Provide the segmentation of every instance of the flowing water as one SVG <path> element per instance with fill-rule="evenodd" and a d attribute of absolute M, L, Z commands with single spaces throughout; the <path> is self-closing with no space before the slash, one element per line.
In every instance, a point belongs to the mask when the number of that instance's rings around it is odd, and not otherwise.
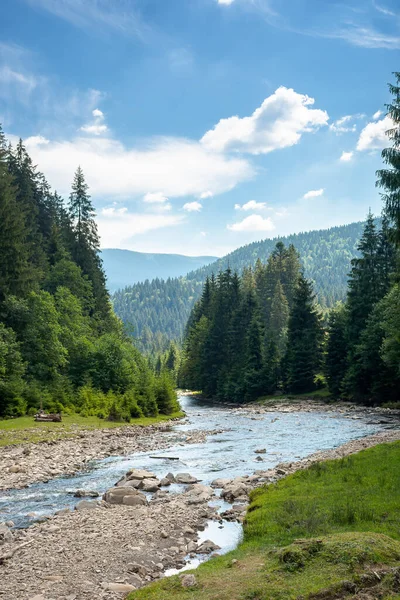
<path fill-rule="evenodd" d="M 168 472 L 188 472 L 207 484 L 217 477 L 231 478 L 239 475 L 250 474 L 259 469 L 265 470 L 281 462 L 294 461 L 319 450 L 334 448 L 351 440 L 364 437 L 385 429 L 397 427 L 399 422 L 372 414 L 348 412 L 294 412 L 290 413 L 270 412 L 261 415 L 237 411 L 204 402 L 194 396 L 182 395 L 179 400 L 189 419 L 174 426 L 174 431 L 182 433 L 182 441 L 190 434 L 191 430 L 221 430 L 218 434 L 210 435 L 205 443 L 195 444 L 179 444 L 160 451 L 123 456 L 116 456 L 91 462 L 85 470 L 70 477 L 55 478 L 47 483 L 36 483 L 25 489 L 0 492 L 0 521 L 12 520 L 17 527 L 25 527 L 37 519 L 66 507 L 73 507 L 78 500 L 72 494 L 78 489 L 92 490 L 102 493 L 117 482 L 130 467 L 145 468 L 162 478 Z M 234 547 L 240 537 L 241 527 L 235 523 L 225 523 L 222 530 L 217 523 L 210 523 L 201 535 L 201 539 L 211 538 L 226 551 Z M 257 462 L 254 450 L 265 447 L 267 453 L 262 455 L 263 462 Z M 175 485 L 170 487 L 171 493 L 178 493 L 184 487 Z M 179 457 L 175 462 L 164 457 Z M 160 458 L 153 459 L 153 454 Z"/>

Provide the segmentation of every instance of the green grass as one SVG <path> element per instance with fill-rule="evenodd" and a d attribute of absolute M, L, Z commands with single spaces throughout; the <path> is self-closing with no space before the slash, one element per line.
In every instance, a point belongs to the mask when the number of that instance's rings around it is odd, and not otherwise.
<path fill-rule="evenodd" d="M 83 417 L 77 414 L 65 415 L 61 423 L 41 423 L 35 422 L 33 417 L 28 416 L 4 420 L 0 420 L 0 447 L 11 445 L 21 444 L 29 442 L 38 443 L 43 441 L 54 440 L 71 437 L 84 430 L 111 428 L 126 426 L 128 423 L 115 422 L 109 421 L 95 417 Z M 175 418 L 184 416 L 183 412 L 179 411 L 171 415 L 159 415 L 156 417 L 145 417 L 132 420 L 129 425 L 148 426 Z"/>
<path fill-rule="evenodd" d="M 244 540 L 237 550 L 203 564 L 195 572 L 198 584 L 190 590 L 183 589 L 177 576 L 165 579 L 130 595 L 129 600 L 275 600 L 353 598 L 352 586 L 370 589 L 368 598 L 399 599 L 399 585 L 389 567 L 400 567 L 400 442 L 380 445 L 344 459 L 315 464 L 306 470 L 297 472 L 273 485 L 262 487 L 252 493 L 251 502 L 246 518 Z"/>
<path fill-rule="evenodd" d="M 294 402 L 298 401 L 299 402 L 310 399 L 320 400 L 327 401 L 332 400 L 332 396 L 327 388 L 323 388 L 315 391 L 303 394 L 292 394 L 270 395 L 263 396 L 257 399 L 257 402 L 261 404 L 273 404 L 290 400 Z"/>

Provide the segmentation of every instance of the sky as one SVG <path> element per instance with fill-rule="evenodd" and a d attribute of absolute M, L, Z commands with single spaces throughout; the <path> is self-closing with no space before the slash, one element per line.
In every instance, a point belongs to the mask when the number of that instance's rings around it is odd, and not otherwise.
<path fill-rule="evenodd" d="M 391 124 L 384 105 L 391 100 L 387 85 L 400 68 L 400 4 L 395 0 L 3 0 L 0 27 L 0 123 L 12 143 L 21 136 L 34 162 L 50 183 L 67 201 L 75 169 L 82 166 L 96 210 L 103 248 L 124 248 L 139 251 L 221 256 L 238 247 L 257 240 L 363 220 L 369 209 L 380 214 L 382 202 L 375 184 L 375 171 L 382 166 L 380 151 L 389 144 L 385 133 Z"/>

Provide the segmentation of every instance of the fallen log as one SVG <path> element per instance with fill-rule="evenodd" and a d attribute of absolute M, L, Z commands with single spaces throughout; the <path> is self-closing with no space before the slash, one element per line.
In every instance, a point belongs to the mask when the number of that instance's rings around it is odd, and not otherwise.
<path fill-rule="evenodd" d="M 151 456 L 148 458 L 155 459 L 163 459 L 176 461 L 180 460 L 179 457 L 160 456 Z"/>

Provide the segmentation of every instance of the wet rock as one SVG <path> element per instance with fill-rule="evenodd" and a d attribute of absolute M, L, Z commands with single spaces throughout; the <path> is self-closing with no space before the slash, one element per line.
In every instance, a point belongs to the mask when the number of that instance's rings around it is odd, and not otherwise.
<path fill-rule="evenodd" d="M 175 479 L 176 483 L 185 484 L 193 484 L 198 482 L 198 479 L 188 473 L 178 473 L 175 477 Z"/>
<path fill-rule="evenodd" d="M 210 554 L 210 553 L 220 549 L 220 547 L 216 544 L 210 540 L 206 540 L 197 546 L 196 552 L 199 554 Z"/>
<path fill-rule="evenodd" d="M 139 488 L 143 490 L 145 492 L 154 492 L 158 491 L 160 485 L 160 481 L 158 479 L 154 478 L 155 479 L 143 479 L 140 484 Z"/>
<path fill-rule="evenodd" d="M 128 480 L 133 479 L 143 480 L 144 479 L 152 479 L 157 478 L 155 474 L 146 470 L 140 469 L 131 469 L 126 473 L 126 477 Z"/>
<path fill-rule="evenodd" d="M 286 475 L 286 471 L 281 468 L 277 468 L 276 471 L 277 474 L 282 476 Z"/>
<path fill-rule="evenodd" d="M 171 483 L 175 483 L 175 477 L 170 471 L 166 476 L 165 478 L 169 480 Z"/>
<path fill-rule="evenodd" d="M 189 574 L 181 576 L 181 583 L 182 587 L 187 588 L 195 587 L 197 585 L 197 581 L 195 575 L 191 574 Z"/>
<path fill-rule="evenodd" d="M 160 485 L 161 487 L 165 487 L 170 486 L 172 482 L 167 477 L 160 479 Z"/>
<path fill-rule="evenodd" d="M 266 449 L 264 448 L 262 449 L 258 449 L 254 451 L 257 454 L 266 454 Z"/>
<path fill-rule="evenodd" d="M 79 489 L 74 493 L 74 497 L 81 498 L 89 497 L 91 498 L 95 498 L 99 497 L 100 494 L 96 491 L 88 490 L 83 490 Z"/>
<path fill-rule="evenodd" d="M 257 458 L 255 460 L 259 462 L 262 462 L 264 460 L 261 456 L 257 456 Z"/>

